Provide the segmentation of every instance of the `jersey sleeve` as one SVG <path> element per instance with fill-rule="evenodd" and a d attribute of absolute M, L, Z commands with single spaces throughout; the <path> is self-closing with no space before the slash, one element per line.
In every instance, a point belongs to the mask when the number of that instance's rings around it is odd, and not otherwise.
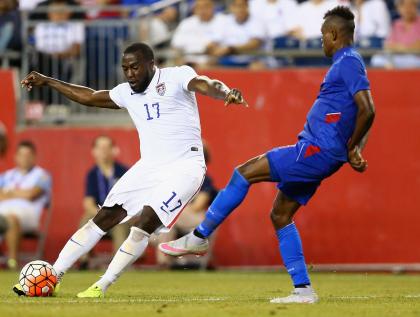
<path fill-rule="evenodd" d="M 42 171 L 37 178 L 35 183 L 35 187 L 37 187 L 41 188 L 44 192 L 45 193 L 50 193 L 52 185 L 51 178 L 49 174 L 47 172 L 43 171 Z"/>
<path fill-rule="evenodd" d="M 126 108 L 123 96 L 123 84 L 120 84 L 109 91 L 109 95 L 111 99 L 115 104 L 121 108 Z"/>
<path fill-rule="evenodd" d="M 184 66 L 180 66 L 176 75 L 177 77 L 177 79 L 182 86 L 183 90 L 188 91 L 188 85 L 190 81 L 194 78 L 198 76 L 198 75 L 192 67 L 185 65 Z"/>
<path fill-rule="evenodd" d="M 362 63 L 355 57 L 346 57 L 341 61 L 340 66 L 340 74 L 348 90 L 353 97 L 358 91 L 363 90 L 370 90 L 370 84 L 367 75 L 366 70 Z"/>

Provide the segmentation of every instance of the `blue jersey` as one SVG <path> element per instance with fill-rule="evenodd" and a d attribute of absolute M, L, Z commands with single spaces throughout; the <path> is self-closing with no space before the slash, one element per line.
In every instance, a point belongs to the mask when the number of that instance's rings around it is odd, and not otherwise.
<path fill-rule="evenodd" d="M 299 135 L 299 139 L 306 140 L 318 146 L 329 156 L 340 161 L 347 161 L 347 144 L 354 130 L 358 109 L 353 97 L 359 90 L 369 90 L 370 88 L 364 63 L 358 52 L 352 47 L 346 47 L 337 51 L 333 57 L 333 63 L 325 76 L 316 100 L 307 116 L 307 121 L 302 132 Z"/>

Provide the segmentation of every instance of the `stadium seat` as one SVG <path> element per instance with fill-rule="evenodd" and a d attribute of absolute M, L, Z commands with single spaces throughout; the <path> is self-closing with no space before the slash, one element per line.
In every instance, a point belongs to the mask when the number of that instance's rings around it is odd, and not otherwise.
<path fill-rule="evenodd" d="M 273 40 L 273 45 L 274 49 L 298 49 L 300 46 L 300 41 L 297 39 L 293 37 L 285 36 L 281 36 L 283 37 L 278 37 L 274 39 Z"/>
<path fill-rule="evenodd" d="M 97 89 L 107 89 L 118 84 L 120 78 L 118 78 L 119 71 L 118 66 L 120 62 L 121 53 L 125 44 L 128 39 L 129 33 L 128 26 L 123 24 L 118 24 L 114 24 L 97 26 L 97 25 L 88 26 L 86 29 L 86 43 L 85 47 L 86 53 L 86 65 L 90 66 L 86 68 L 86 82 L 87 86 Z"/>
<path fill-rule="evenodd" d="M 36 231 L 25 233 L 22 238 L 22 242 L 27 241 L 35 241 L 36 245 L 35 249 L 31 251 L 28 251 L 24 249 L 20 251 L 19 260 L 26 262 L 31 260 L 42 259 L 44 255 L 45 247 L 46 240 L 50 223 L 52 214 L 52 210 L 51 203 L 47 204 L 42 213 L 40 221 L 38 230 Z"/>
<path fill-rule="evenodd" d="M 311 57 L 301 57 L 295 58 L 295 62 L 296 66 L 307 66 L 312 67 L 310 66 L 318 67 L 329 66 L 332 62 L 327 58 L 325 56 L 315 57 L 309 56 Z M 321 38 L 312 38 L 314 39 L 309 39 L 303 42 L 303 46 L 306 50 L 310 51 L 311 50 L 317 50 L 321 52 L 322 55 L 322 43 Z"/>
<path fill-rule="evenodd" d="M 249 57 L 243 56 L 227 56 L 219 58 L 219 65 L 226 67 L 247 67 L 252 61 Z"/>
<path fill-rule="evenodd" d="M 365 48 L 378 49 L 382 49 L 383 47 L 384 42 L 384 38 L 376 37 L 369 37 L 360 39 L 356 42 L 356 47 L 359 48 Z"/>

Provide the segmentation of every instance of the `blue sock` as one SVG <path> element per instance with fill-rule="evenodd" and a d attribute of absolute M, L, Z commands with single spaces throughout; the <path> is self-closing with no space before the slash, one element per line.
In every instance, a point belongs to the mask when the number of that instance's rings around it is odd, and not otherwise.
<path fill-rule="evenodd" d="M 301 240 L 297 229 L 294 223 L 292 223 L 276 231 L 279 242 L 279 247 L 282 258 L 285 266 L 288 272 L 292 279 L 294 286 L 310 285 L 310 281 L 307 270 L 305 262 Z"/>
<path fill-rule="evenodd" d="M 220 191 L 206 213 L 206 217 L 200 225 L 195 229 L 204 237 L 208 237 L 244 199 L 250 186 L 249 182 L 235 169 L 230 181 L 227 186 L 227 187 Z"/>

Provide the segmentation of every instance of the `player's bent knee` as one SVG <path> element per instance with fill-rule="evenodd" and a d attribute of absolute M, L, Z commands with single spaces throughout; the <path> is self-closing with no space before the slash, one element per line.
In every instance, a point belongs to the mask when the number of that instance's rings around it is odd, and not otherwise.
<path fill-rule="evenodd" d="M 151 234 L 157 229 L 162 226 L 162 222 L 161 221 L 154 210 L 149 206 L 143 206 L 143 211 L 139 219 L 136 223 L 135 226 L 140 229 L 150 234 Z"/>
<path fill-rule="evenodd" d="M 127 212 L 121 207 L 123 206 L 115 205 L 117 206 L 109 207 L 102 207 L 98 212 L 94 218 L 92 220 L 99 228 L 106 232 L 108 231 L 123 220 L 127 215 Z"/>
<path fill-rule="evenodd" d="M 293 216 L 288 214 L 280 213 L 276 212 L 278 211 L 273 210 L 270 215 L 271 220 L 273 224 L 276 229 L 279 229 L 289 224 L 293 221 Z"/>

